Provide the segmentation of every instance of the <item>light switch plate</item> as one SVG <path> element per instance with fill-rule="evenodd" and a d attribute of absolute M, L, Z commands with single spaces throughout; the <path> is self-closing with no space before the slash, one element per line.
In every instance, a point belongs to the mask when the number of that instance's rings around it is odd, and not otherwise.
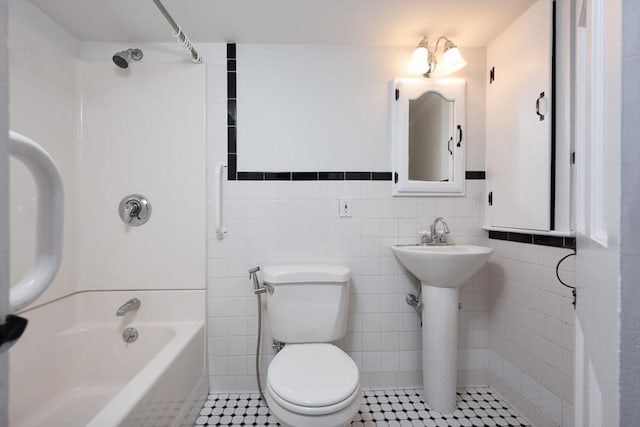
<path fill-rule="evenodd" d="M 351 217 L 352 215 L 352 198 L 350 197 L 341 197 L 339 200 L 339 216 L 342 217 Z"/>

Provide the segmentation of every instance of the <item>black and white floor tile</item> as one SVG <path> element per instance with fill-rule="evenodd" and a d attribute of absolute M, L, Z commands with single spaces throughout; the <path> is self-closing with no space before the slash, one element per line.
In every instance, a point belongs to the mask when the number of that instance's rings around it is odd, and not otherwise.
<path fill-rule="evenodd" d="M 428 408 L 422 400 L 420 389 L 372 390 L 363 390 L 363 402 L 358 413 L 351 422 L 351 427 L 377 427 L 381 426 L 412 427 L 424 426 L 431 427 L 475 427 L 500 426 L 519 427 L 531 425 L 489 388 L 481 387 L 458 389 L 457 410 L 452 414 L 441 414 Z M 207 426 L 278 426 L 277 420 L 270 414 L 267 406 L 260 399 L 257 393 L 211 394 L 205 403 L 195 424 L 196 427 Z"/>

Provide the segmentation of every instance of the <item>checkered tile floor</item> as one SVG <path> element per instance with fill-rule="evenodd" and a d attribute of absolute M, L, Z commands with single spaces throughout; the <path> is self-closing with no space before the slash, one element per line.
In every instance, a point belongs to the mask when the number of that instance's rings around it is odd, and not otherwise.
<path fill-rule="evenodd" d="M 422 400 L 420 389 L 372 390 L 363 390 L 363 403 L 351 423 L 352 427 L 364 427 L 395 426 L 404 427 L 423 426 L 434 427 L 531 426 L 528 422 L 512 409 L 489 388 L 459 388 L 457 399 L 457 410 L 452 414 L 441 414 L 428 408 Z M 211 394 L 205 403 L 196 422 L 196 427 L 205 426 L 278 426 L 277 420 L 269 413 L 268 408 L 259 398 L 259 394 Z"/>

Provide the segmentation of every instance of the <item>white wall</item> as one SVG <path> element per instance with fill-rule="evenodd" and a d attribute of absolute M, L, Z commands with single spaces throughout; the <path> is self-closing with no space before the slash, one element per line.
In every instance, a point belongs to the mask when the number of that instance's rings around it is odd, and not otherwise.
<path fill-rule="evenodd" d="M 389 85 L 393 77 L 406 76 L 406 64 L 413 48 L 303 45 L 241 45 L 237 46 L 238 63 L 238 169 L 244 171 L 389 171 L 390 128 L 389 119 Z M 479 169 L 484 165 L 484 48 L 462 48 L 461 52 L 470 64 L 453 76 L 468 79 L 467 117 L 472 117 L 467 124 L 467 142 L 470 147 L 468 154 L 468 167 Z"/>
<path fill-rule="evenodd" d="M 584 135 L 582 161 L 586 168 L 584 180 L 578 179 L 579 187 L 584 189 L 584 205 L 577 206 L 584 216 L 584 228 L 578 233 L 578 251 L 576 259 L 576 282 L 578 286 L 578 298 L 576 330 L 576 425 L 617 425 L 620 421 L 620 378 L 631 373 L 620 373 L 620 269 L 621 257 L 620 246 L 621 186 L 620 182 L 621 152 L 620 137 L 621 133 L 622 15 L 622 1 L 595 1 L 587 0 L 586 39 L 587 66 L 577 69 L 577 91 L 585 90 L 583 103 L 576 105 L 579 115 L 584 116 L 584 122 L 576 124 L 577 131 Z M 599 57 L 599 50 L 603 59 L 597 63 L 592 60 Z"/>
<path fill-rule="evenodd" d="M 636 345 L 640 331 L 640 312 L 637 308 L 637 303 L 640 299 L 640 288 L 637 281 L 640 276 L 640 229 L 637 219 L 637 214 L 640 210 L 640 197 L 638 193 L 640 186 L 640 175 L 636 162 L 640 155 L 637 139 L 640 134 L 640 123 L 637 119 L 640 115 L 640 87 L 637 76 L 640 75 L 640 30 L 637 25 L 640 15 L 640 2 L 624 2 L 622 8 L 623 21 L 622 84 L 622 153 L 621 172 L 622 176 L 621 237 L 621 313 L 620 404 L 620 425 L 631 425 L 640 419 L 640 377 L 634 374 L 640 372 L 640 348 Z"/>
<path fill-rule="evenodd" d="M 78 144 L 77 128 L 78 112 L 75 87 L 76 75 L 74 58 L 56 46 L 48 42 L 12 17 L 9 30 L 9 74 L 10 128 L 38 142 L 53 157 L 63 180 L 65 203 L 63 257 L 59 272 L 51 286 L 38 300 L 37 305 L 76 291 L 75 271 L 76 267 L 75 225 L 77 204 L 76 195 L 76 169 L 77 165 L 76 148 Z M 15 159 L 11 159 L 11 224 L 11 284 L 17 283 L 30 267 L 34 259 L 37 195 L 33 179 L 24 165 Z"/>
<path fill-rule="evenodd" d="M 4 319 L 9 307 L 8 301 L 9 291 L 9 252 L 10 248 L 9 231 L 9 173 L 7 136 L 8 128 L 8 75 L 7 46 L 3 41 L 0 45 L 0 315 L 0 319 Z M 0 353 L 0 426 L 8 425 L 7 409 L 8 405 L 8 352 Z M 7 4 L 5 0 L 0 0 L 0 40 L 7 40 L 8 30 L 8 17 Z"/>
<path fill-rule="evenodd" d="M 488 244 L 496 250 L 489 263 L 489 303 L 490 337 L 489 344 L 490 384 L 511 402 L 536 426 L 573 426 L 573 387 L 575 318 L 570 290 L 559 283 L 555 275 L 556 263 L 572 250 L 497 240 L 490 240 Z M 575 283 L 574 258 L 569 258 L 561 264 L 560 276 L 566 283 Z"/>
<path fill-rule="evenodd" d="M 362 385 L 366 387 L 419 386 L 421 381 L 419 316 L 404 302 L 405 294 L 419 290 L 415 279 L 400 266 L 389 249 L 392 244 L 417 242 L 419 230 L 426 229 L 436 216 L 445 216 L 453 235 L 451 240 L 458 243 L 485 243 L 486 233 L 481 230 L 484 186 L 483 181 L 468 181 L 466 197 L 410 198 L 391 198 L 391 182 L 361 181 L 314 181 L 298 182 L 237 181 L 224 183 L 224 218 L 230 234 L 222 241 L 216 238 L 211 216 L 214 205 L 211 186 L 209 192 L 208 293 L 210 390 L 256 390 L 254 365 L 257 306 L 247 271 L 250 267 L 279 263 L 330 262 L 350 265 L 354 275 L 347 335 L 341 344 L 360 367 Z M 462 290 L 463 309 L 461 313 L 459 378 L 462 384 L 487 384 L 488 344 L 487 270 L 482 270 Z M 208 135 L 210 172 L 214 162 L 226 159 L 226 61 L 223 46 L 208 50 Z M 468 148 L 475 169 L 483 169 L 484 122 L 483 75 L 471 75 L 468 81 L 468 112 L 477 112 L 469 124 Z M 268 144 L 261 152 L 263 162 L 253 164 L 263 170 L 269 165 L 301 171 L 297 164 L 278 164 L 282 152 L 268 145 L 270 140 L 248 140 L 242 129 L 255 119 L 242 103 L 251 103 L 251 95 L 239 90 L 238 111 L 240 170 L 246 170 L 242 145 Z M 285 98 L 272 100 L 271 109 L 276 112 L 287 111 L 283 129 L 290 123 L 297 127 L 308 119 L 307 111 L 291 111 Z M 313 158 L 312 139 L 297 140 L 303 149 L 296 159 L 312 170 L 330 168 L 321 157 Z M 374 168 L 380 160 L 356 150 L 342 166 Z M 350 130 L 351 135 L 368 134 L 370 125 L 381 132 L 388 127 L 389 113 L 380 117 L 381 123 L 362 124 Z M 338 218 L 338 199 L 341 195 L 353 197 L 353 218 Z M 262 76 L 259 64 L 246 57 L 249 52 L 238 46 L 238 68 L 253 64 L 252 72 Z M 481 58 L 466 72 L 484 73 L 484 49 L 472 49 L 469 58 Z M 385 104 L 376 108 L 387 109 L 388 87 L 384 84 L 378 88 L 383 94 L 372 94 L 370 99 Z M 265 332 L 263 367 L 273 354 L 267 325 Z M 314 81 L 292 79 L 290 91 L 305 90 Z M 357 87 L 358 74 L 347 74 L 340 87 Z M 316 107 L 336 109 L 333 114 L 350 113 L 332 100 Z M 325 55 L 332 54 L 331 47 L 305 47 L 312 52 L 317 48 Z M 384 170 L 391 170 L 389 157 L 378 166 Z M 410 50 L 402 49 L 404 61 L 410 57 Z M 270 85 L 270 79 L 263 79 L 262 85 Z M 387 75 L 384 81 L 391 81 L 394 75 Z M 243 86 L 240 73 L 237 87 Z"/>

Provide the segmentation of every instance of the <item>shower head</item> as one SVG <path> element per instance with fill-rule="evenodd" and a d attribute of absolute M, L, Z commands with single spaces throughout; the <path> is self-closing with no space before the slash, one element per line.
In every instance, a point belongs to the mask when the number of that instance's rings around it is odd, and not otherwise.
<path fill-rule="evenodd" d="M 143 57 L 143 53 L 140 49 L 134 48 L 129 49 L 115 53 L 112 58 L 114 64 L 121 68 L 126 69 L 129 65 L 129 60 L 131 59 L 135 61 L 140 61 Z"/>

